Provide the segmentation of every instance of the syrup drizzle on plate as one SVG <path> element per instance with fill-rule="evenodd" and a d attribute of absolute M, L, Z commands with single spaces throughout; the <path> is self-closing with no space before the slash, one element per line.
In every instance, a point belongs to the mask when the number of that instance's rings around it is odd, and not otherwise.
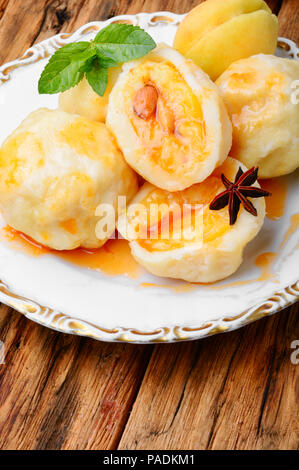
<path fill-rule="evenodd" d="M 125 239 L 112 239 L 107 241 L 103 247 L 94 250 L 90 250 L 79 248 L 67 251 L 60 251 L 52 250 L 39 244 L 24 234 L 15 230 L 9 226 L 5 226 L 2 230 L 6 240 L 8 240 L 12 243 L 14 248 L 32 256 L 51 255 L 55 256 L 75 265 L 85 268 L 99 271 L 109 276 L 116 276 L 125 275 L 133 279 L 137 279 L 142 271 L 142 269 L 132 256 L 129 244 Z"/>
<path fill-rule="evenodd" d="M 265 198 L 266 206 L 266 214 L 268 218 L 272 220 L 276 220 L 283 216 L 285 208 L 286 201 L 287 195 L 287 185 L 285 177 L 278 177 L 276 178 L 258 180 L 262 188 L 263 189 L 269 191 L 271 194 L 271 196 Z"/>

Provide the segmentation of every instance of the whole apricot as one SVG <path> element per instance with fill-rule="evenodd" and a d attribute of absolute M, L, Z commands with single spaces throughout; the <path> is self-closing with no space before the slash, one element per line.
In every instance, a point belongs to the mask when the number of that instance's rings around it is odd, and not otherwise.
<path fill-rule="evenodd" d="M 187 57 L 192 59 L 198 65 L 214 80 L 226 70 L 230 64 L 240 59 L 260 53 L 273 54 L 277 45 L 278 23 L 277 18 L 263 0 L 207 0 L 199 5 L 189 12 L 180 25 L 175 36 L 174 47 Z"/>

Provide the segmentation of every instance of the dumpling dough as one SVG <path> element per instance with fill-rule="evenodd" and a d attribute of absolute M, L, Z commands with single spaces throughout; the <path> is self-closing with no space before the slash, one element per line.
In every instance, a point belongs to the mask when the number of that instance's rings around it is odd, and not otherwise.
<path fill-rule="evenodd" d="M 151 273 L 160 276 L 181 279 L 192 282 L 210 283 L 220 280 L 234 273 L 241 264 L 243 251 L 248 242 L 256 236 L 263 224 L 265 216 L 265 198 L 254 199 L 254 205 L 257 210 L 257 217 L 253 216 L 241 206 L 236 223 L 230 227 L 229 222 L 228 206 L 218 211 L 210 210 L 209 205 L 215 196 L 225 189 L 220 177 L 223 172 L 230 180 L 234 179 L 240 165 L 244 172 L 246 168 L 241 163 L 229 157 L 222 166 L 217 168 L 204 182 L 194 185 L 186 190 L 172 193 L 157 188 L 146 182 L 128 207 L 126 212 L 119 217 L 118 224 L 118 229 L 123 236 L 129 240 L 132 253 L 135 259 Z M 258 183 L 254 185 L 259 187 Z"/>
<path fill-rule="evenodd" d="M 81 115 L 90 119 L 102 122 L 105 122 L 109 97 L 112 88 L 120 72 L 120 67 L 114 67 L 109 69 L 108 73 L 109 79 L 107 88 L 103 97 L 99 96 L 91 87 L 85 77 L 74 87 L 64 92 L 59 95 L 59 105 L 60 109 L 67 112 Z"/>
<path fill-rule="evenodd" d="M 160 47 L 140 60 L 124 64 L 123 69 L 110 95 L 107 116 L 107 124 L 115 135 L 126 160 L 143 178 L 160 188 L 170 191 L 182 190 L 195 183 L 202 181 L 211 174 L 215 167 L 223 162 L 227 156 L 231 145 L 231 124 L 224 105 L 217 88 L 205 73 L 190 60 L 185 59 L 180 53 L 168 47 Z"/>
<path fill-rule="evenodd" d="M 259 177 L 268 178 L 287 174 L 295 170 L 299 165 L 299 104 L 294 103 L 295 93 L 294 88 L 295 80 L 299 80 L 299 61 L 280 58 L 270 55 L 259 54 L 233 63 L 218 79 L 216 83 L 219 87 L 230 115 L 233 126 L 233 145 L 229 155 L 240 160 L 249 168 L 253 166 L 259 166 Z"/>
<path fill-rule="evenodd" d="M 15 229 L 24 233 L 39 243 L 57 250 L 69 250 L 81 246 L 87 248 L 97 248 L 104 244 L 107 238 L 99 240 L 94 233 L 98 218 L 94 213 L 99 203 L 109 203 L 116 207 L 118 195 L 125 195 L 129 200 L 137 191 L 137 177 L 126 163 L 116 145 L 113 137 L 103 123 L 99 123 L 58 110 L 39 109 L 29 115 L 13 133 L 4 142 L 0 151 L 0 208 L 6 222 Z"/>

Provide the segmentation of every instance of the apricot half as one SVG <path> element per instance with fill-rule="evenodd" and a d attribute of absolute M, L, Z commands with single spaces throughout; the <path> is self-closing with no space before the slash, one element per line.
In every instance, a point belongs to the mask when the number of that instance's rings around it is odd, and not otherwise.
<path fill-rule="evenodd" d="M 263 0 L 207 0 L 190 11 L 178 28 L 173 46 L 186 57 L 190 58 L 215 80 L 232 62 L 258 53 L 273 54 L 276 48 L 278 29 L 278 19 Z"/>

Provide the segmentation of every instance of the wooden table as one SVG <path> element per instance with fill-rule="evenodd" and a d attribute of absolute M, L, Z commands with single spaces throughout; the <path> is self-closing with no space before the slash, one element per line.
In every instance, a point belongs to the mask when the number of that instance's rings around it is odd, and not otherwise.
<path fill-rule="evenodd" d="M 0 305 L 0 340 L 5 341 L 6 361 L 0 368 L 0 449 L 276 449 L 297 449 L 299 440 L 298 410 L 299 406 L 299 367 L 290 362 L 291 342 L 299 338 L 298 305 L 237 331 L 194 342 L 163 345 L 110 344 L 54 332 L 30 321 L 10 308 Z M 88 21 L 106 19 L 114 15 L 144 11 L 169 10 L 180 13 L 190 10 L 199 1 L 183 0 L 102 0 L 0 0 L 0 64 L 19 56 L 31 45 L 61 31 L 72 31 Z M 279 17 L 280 33 L 298 42 L 298 0 L 270 0 L 268 4 Z"/>

